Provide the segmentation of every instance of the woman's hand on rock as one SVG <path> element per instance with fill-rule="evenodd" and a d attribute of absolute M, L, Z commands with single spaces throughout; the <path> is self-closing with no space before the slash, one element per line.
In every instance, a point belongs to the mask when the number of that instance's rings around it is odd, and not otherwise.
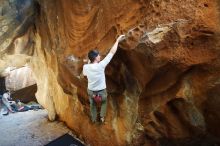
<path fill-rule="evenodd" d="M 118 43 L 119 42 L 124 39 L 125 39 L 125 35 L 120 35 L 117 39 Z"/>

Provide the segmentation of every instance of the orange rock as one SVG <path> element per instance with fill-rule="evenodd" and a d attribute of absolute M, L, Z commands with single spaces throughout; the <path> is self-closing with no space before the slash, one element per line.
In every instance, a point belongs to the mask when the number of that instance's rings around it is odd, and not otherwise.
<path fill-rule="evenodd" d="M 35 74 L 38 88 L 36 95 L 38 100 L 48 111 L 49 120 L 53 120 L 57 117 L 68 125 L 82 140 L 91 145 L 157 145 L 169 142 L 180 144 L 187 142 L 187 138 L 198 141 L 195 146 L 207 139 L 216 142 L 210 137 L 201 138 L 201 135 L 212 135 L 220 139 L 218 124 L 220 120 L 219 110 L 220 64 L 219 37 L 220 39 L 219 4 L 218 0 L 211 1 L 201 0 L 194 1 L 190 0 L 180 1 L 173 0 L 161 1 L 156 0 L 146 1 L 124 1 L 120 0 L 102 1 L 46 0 L 48 1 L 38 1 L 26 7 L 21 7 L 21 18 L 32 18 L 28 22 L 21 19 L 23 23 L 10 23 L 10 33 L 6 36 L 0 32 L 0 42 L 1 56 L 7 56 L 1 58 L 0 64 L 1 71 L 9 65 L 18 65 L 28 62 Z M 120 48 L 106 70 L 108 96 L 108 111 L 106 119 L 106 125 L 98 125 L 90 123 L 88 97 L 86 91 L 87 81 L 80 76 L 83 64 L 87 59 L 87 52 L 92 49 L 98 47 L 102 55 L 105 56 L 117 36 L 122 33 L 126 33 L 126 39 L 120 43 Z M 12 3 L 12 11 L 3 11 L 8 9 L 7 1 L 1 1 L 0 12 L 4 14 L 4 20 L 17 22 L 14 12 L 17 4 Z M 22 38 L 21 44 L 15 46 L 27 46 L 16 51 L 13 45 L 16 38 Z M 18 57 L 13 62 L 9 54 Z M 4 25 L 0 16 L 0 26 Z M 17 28 L 24 34 L 17 33 Z M 35 14 L 30 16 L 26 13 Z M 18 52 L 19 56 L 13 53 Z M 15 64 L 17 59 L 19 63 Z"/>

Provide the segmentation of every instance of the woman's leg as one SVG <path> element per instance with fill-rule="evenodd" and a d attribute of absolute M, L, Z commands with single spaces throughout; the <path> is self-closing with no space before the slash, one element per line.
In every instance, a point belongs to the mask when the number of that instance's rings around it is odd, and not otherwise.
<path fill-rule="evenodd" d="M 106 116 L 107 104 L 107 93 L 106 89 L 103 90 L 98 93 L 102 96 L 102 101 L 101 108 L 100 117 L 103 118 Z"/>
<path fill-rule="evenodd" d="M 97 116 L 97 110 L 96 103 L 93 99 L 93 92 L 89 90 L 88 91 L 89 98 L 90 104 L 90 110 L 91 118 L 92 122 L 96 122 Z"/>

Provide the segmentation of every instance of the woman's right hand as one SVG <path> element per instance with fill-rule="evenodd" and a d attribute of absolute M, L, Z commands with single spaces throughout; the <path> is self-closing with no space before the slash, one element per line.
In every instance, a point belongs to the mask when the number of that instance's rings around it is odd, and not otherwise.
<path fill-rule="evenodd" d="M 119 42 L 124 39 L 125 39 L 125 35 L 120 35 L 117 39 L 118 43 Z"/>

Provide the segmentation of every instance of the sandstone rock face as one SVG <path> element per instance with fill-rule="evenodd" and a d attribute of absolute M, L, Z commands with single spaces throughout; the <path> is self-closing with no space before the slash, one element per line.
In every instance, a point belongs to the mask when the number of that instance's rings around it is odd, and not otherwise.
<path fill-rule="evenodd" d="M 199 143 L 206 143 L 212 145 L 219 143 L 220 134 L 218 124 L 220 120 L 219 108 L 220 82 L 220 45 L 219 40 L 220 36 L 219 1 L 195 0 L 178 1 L 174 0 L 158 1 L 159 0 L 141 1 L 123 0 L 103 1 L 49 0 L 45 1 L 13 0 L 9 2 L 2 0 L 0 7 L 0 27 L 1 71 L 8 66 L 19 66 L 27 62 L 35 74 L 38 88 L 36 95 L 39 102 L 47 109 L 50 120 L 63 120 L 82 140 L 91 145 L 189 145 L 199 145 Z M 119 49 L 106 70 L 108 97 L 108 111 L 105 125 L 91 124 L 89 117 L 89 103 L 86 91 L 87 84 L 86 79 L 80 77 L 83 64 L 89 50 L 98 47 L 103 56 L 108 52 L 117 35 L 122 33 L 126 33 L 126 39 L 120 43 Z M 19 13 L 20 19 L 16 20 Z M 10 7 L 11 11 L 6 11 Z"/>
<path fill-rule="evenodd" d="M 34 22 L 36 7 L 33 2 L 34 1 L 28 0 L 24 0 L 18 1 L 14 0 L 6 1 L 4 0 L 0 2 L 1 5 L 0 10 L 0 42 L 1 62 L 0 71 L 3 72 L 3 70 L 7 67 L 20 67 L 24 65 L 25 63 L 29 61 L 30 57 L 33 53 L 33 43 L 34 43 L 31 30 L 30 32 L 29 30 L 33 27 L 34 27 Z"/>
<path fill-rule="evenodd" d="M 5 82 L 6 88 L 7 89 L 9 89 L 11 91 L 16 91 L 23 88 L 36 84 L 36 83 L 33 72 L 32 71 L 29 67 L 25 67 L 24 65 L 24 67 L 16 69 L 14 69 L 8 72 L 8 76 L 7 74 Z"/>

